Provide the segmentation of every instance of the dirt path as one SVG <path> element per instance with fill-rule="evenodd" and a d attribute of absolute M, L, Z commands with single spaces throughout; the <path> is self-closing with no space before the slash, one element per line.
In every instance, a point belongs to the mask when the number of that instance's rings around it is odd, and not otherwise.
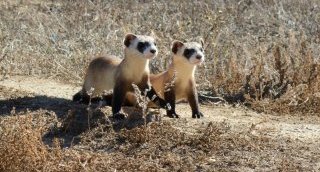
<path fill-rule="evenodd" d="M 75 92 L 81 89 L 79 88 L 81 87 L 77 87 L 69 85 L 64 84 L 50 80 L 46 79 L 40 79 L 35 77 L 15 76 L 16 77 L 11 77 L 8 79 L 0 81 L 0 86 L 11 88 L 21 91 L 32 93 L 36 95 L 44 95 L 52 97 L 63 98 L 70 99 Z"/>
<path fill-rule="evenodd" d="M 249 130 L 254 134 L 259 134 L 259 131 L 264 131 L 270 136 L 281 139 L 287 138 L 296 139 L 310 144 L 319 143 L 320 135 L 320 121 L 319 117 L 303 117 L 283 115 L 279 116 L 264 114 L 260 114 L 242 107 L 235 108 L 228 105 L 223 105 L 211 107 L 212 106 L 201 106 L 201 110 L 205 114 L 205 118 L 198 120 L 191 119 L 191 112 L 189 106 L 186 104 L 179 104 L 177 107 L 177 111 L 182 118 L 176 123 L 176 127 L 187 132 L 194 132 L 200 128 L 206 127 L 209 122 L 220 122 L 224 121 L 230 125 L 231 129 L 235 131 L 240 130 Z M 38 96 L 46 96 L 67 99 L 71 99 L 72 95 L 81 88 L 64 84 L 50 80 L 30 77 L 18 77 L 11 77 L 8 79 L 0 81 L 0 86 L 10 89 L 14 89 L 20 91 L 32 94 Z M 0 96 L 0 100 L 5 98 Z"/>

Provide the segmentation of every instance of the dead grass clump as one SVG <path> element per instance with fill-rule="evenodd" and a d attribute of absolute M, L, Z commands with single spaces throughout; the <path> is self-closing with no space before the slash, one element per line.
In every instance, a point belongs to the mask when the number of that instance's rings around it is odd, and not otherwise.
<path fill-rule="evenodd" d="M 306 43 L 303 42 L 296 53 L 306 58 L 303 60 L 295 59 L 286 55 L 283 51 L 289 51 L 278 46 L 274 50 L 273 56 L 274 58 L 274 67 L 276 70 L 276 75 L 272 78 L 265 78 L 264 74 L 260 71 L 255 69 L 251 72 L 255 74 L 256 79 L 253 79 L 254 83 L 250 84 L 251 79 L 246 84 L 250 91 L 247 91 L 248 97 L 247 101 L 251 103 L 253 108 L 262 111 L 268 112 L 308 114 L 316 114 L 320 111 L 319 106 L 320 100 L 318 95 L 320 88 L 319 81 L 320 83 L 320 76 L 319 72 L 320 66 L 313 59 L 310 50 L 306 48 Z M 299 66 L 295 65 L 299 62 Z M 251 78 L 252 74 L 248 76 Z"/>
<path fill-rule="evenodd" d="M 193 134 L 188 134 L 174 127 L 171 122 L 163 122 L 151 123 L 129 130 L 121 130 L 118 134 L 102 128 L 91 130 L 92 134 L 88 134 L 82 135 L 82 140 L 87 140 L 81 144 L 89 145 L 84 148 L 97 151 L 102 150 L 108 152 L 117 153 L 120 157 L 123 156 L 123 160 L 116 160 L 115 168 L 119 170 L 134 169 L 145 171 L 158 169 L 167 170 L 174 170 L 189 171 L 214 169 L 218 170 L 225 169 L 238 169 L 239 166 L 252 166 L 259 167 L 259 162 L 247 161 L 246 159 L 270 149 L 276 149 L 271 140 L 265 137 L 255 136 L 248 131 L 241 133 L 235 133 L 231 132 L 228 123 L 210 123 L 205 129 Z M 100 133 L 98 137 L 94 137 L 94 133 Z M 271 159 L 273 157 L 267 157 Z"/>
<path fill-rule="evenodd" d="M 49 156 L 49 152 L 47 148 L 43 144 L 41 140 L 41 134 L 43 129 L 39 127 L 32 126 L 32 116 L 27 116 L 21 117 L 17 116 L 17 117 L 6 118 L 1 120 L 0 127 L 0 163 L 0 167 L 1 171 L 25 171 L 42 170 L 44 165 L 48 160 Z"/>
<path fill-rule="evenodd" d="M 108 125 L 109 122 L 107 117 L 109 113 L 110 115 L 111 113 L 111 109 L 110 108 L 106 108 L 107 110 L 104 115 L 104 112 L 100 109 L 94 109 L 93 107 L 87 106 L 89 107 L 82 107 L 77 109 L 69 110 L 66 116 L 62 119 L 61 124 L 60 132 L 65 133 L 73 134 L 77 135 L 96 127 L 100 124 L 103 124 Z"/>
<path fill-rule="evenodd" d="M 106 162 L 107 162 L 108 157 L 103 157 L 96 153 L 72 150 L 65 150 L 60 147 L 59 141 L 55 139 L 53 147 L 48 147 L 42 140 L 43 134 L 50 129 L 51 120 L 46 121 L 49 117 L 45 114 L 37 114 L 31 113 L 27 115 L 4 117 L 6 118 L 1 118 L 0 125 L 0 171 L 74 171 L 97 170 L 108 169 Z"/>
<path fill-rule="evenodd" d="M 186 136 L 177 129 L 173 128 L 174 127 L 167 122 L 163 122 L 165 123 L 151 123 L 150 125 L 141 127 L 126 131 L 122 131 L 122 136 L 127 139 L 130 143 L 141 144 L 148 142 L 162 143 L 160 144 L 162 145 L 166 145 L 166 143 L 178 142 L 182 142 L 184 141 Z"/>
<path fill-rule="evenodd" d="M 17 116 L 5 118 L 2 118 L 0 124 L 0 132 L 1 130 L 0 139 L 0 171 L 89 171 L 97 171 L 112 170 L 108 164 L 110 161 L 109 156 L 101 156 L 101 154 L 88 151 L 68 149 L 61 149 L 58 139 L 54 139 L 54 143 L 53 147 L 48 147 L 42 140 L 43 133 L 48 130 L 48 127 L 43 125 L 41 118 L 33 116 L 33 114 L 22 116 Z"/>
<path fill-rule="evenodd" d="M 306 42 L 295 43 L 291 43 L 292 39 L 297 39 L 294 34 L 289 40 L 288 46 L 285 42 L 281 46 L 276 44 L 271 46 L 269 50 L 263 50 L 258 51 L 266 57 L 256 58 L 253 63 L 255 64 L 248 68 L 247 73 L 239 73 L 237 69 L 242 67 L 230 60 L 228 68 L 231 76 L 228 80 L 223 79 L 229 76 L 227 74 L 219 73 L 214 88 L 220 88 L 214 92 L 222 97 L 228 102 L 233 103 L 238 102 L 242 102 L 261 112 L 267 112 L 307 114 L 317 114 L 319 111 L 319 105 L 320 101 L 318 96 L 320 88 L 320 73 L 319 71 L 320 67 L 314 56 L 312 55 L 311 50 Z M 242 82 L 233 82 L 231 78 L 244 78 Z M 267 54 L 269 51 L 273 54 Z M 295 33 L 287 33 L 291 35 Z"/>

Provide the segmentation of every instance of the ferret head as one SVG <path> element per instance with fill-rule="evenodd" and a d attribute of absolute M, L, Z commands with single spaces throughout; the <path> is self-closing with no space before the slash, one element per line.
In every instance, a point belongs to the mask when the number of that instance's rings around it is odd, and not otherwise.
<path fill-rule="evenodd" d="M 201 64 L 204 60 L 205 59 L 203 47 L 203 41 L 201 41 L 201 44 L 200 44 L 196 42 L 188 42 L 184 43 L 180 41 L 174 41 L 172 47 L 172 51 L 174 54 L 174 58 L 178 59 L 178 58 L 183 61 L 192 65 L 196 65 Z"/>
<path fill-rule="evenodd" d="M 158 52 L 155 41 L 153 37 L 141 35 L 127 34 L 124 39 L 125 51 L 128 55 L 137 57 L 141 57 L 146 59 L 150 59 L 154 58 L 157 54 Z"/>

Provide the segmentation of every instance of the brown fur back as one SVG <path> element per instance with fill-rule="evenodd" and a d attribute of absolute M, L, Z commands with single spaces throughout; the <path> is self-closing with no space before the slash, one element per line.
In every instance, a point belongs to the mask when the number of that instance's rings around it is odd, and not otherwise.
<path fill-rule="evenodd" d="M 84 88 L 83 89 L 87 91 L 91 89 L 92 88 L 94 88 L 93 95 L 93 96 L 97 96 L 101 94 L 104 91 L 108 91 L 112 89 L 113 89 L 114 83 L 114 75 L 116 71 L 117 67 L 121 62 L 122 61 L 120 58 L 113 56 L 105 56 L 103 57 L 99 57 L 93 60 L 90 64 L 87 70 L 87 72 L 85 78 Z M 103 75 L 100 74 L 105 74 Z"/>

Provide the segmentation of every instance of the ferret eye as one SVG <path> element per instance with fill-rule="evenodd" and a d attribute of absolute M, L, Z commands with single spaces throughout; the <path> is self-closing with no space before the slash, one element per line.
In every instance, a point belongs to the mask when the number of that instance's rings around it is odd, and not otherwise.
<path fill-rule="evenodd" d="M 144 52 L 144 50 L 150 46 L 150 43 L 148 42 L 139 42 L 137 46 L 138 51 L 142 53 Z"/>
<path fill-rule="evenodd" d="M 143 52 L 145 48 L 145 43 L 143 42 L 139 42 L 137 46 L 137 48 L 139 51 L 139 52 L 143 53 Z"/>
<path fill-rule="evenodd" d="M 139 48 L 137 49 L 142 48 L 145 46 L 143 42 L 139 42 L 137 46 Z"/>
<path fill-rule="evenodd" d="M 185 49 L 184 53 L 183 54 L 185 57 L 189 59 L 195 52 L 195 49 Z"/>
<path fill-rule="evenodd" d="M 157 46 L 157 45 L 154 41 L 154 45 Z"/>
<path fill-rule="evenodd" d="M 203 48 L 200 48 L 200 51 L 203 52 L 204 51 Z"/>

